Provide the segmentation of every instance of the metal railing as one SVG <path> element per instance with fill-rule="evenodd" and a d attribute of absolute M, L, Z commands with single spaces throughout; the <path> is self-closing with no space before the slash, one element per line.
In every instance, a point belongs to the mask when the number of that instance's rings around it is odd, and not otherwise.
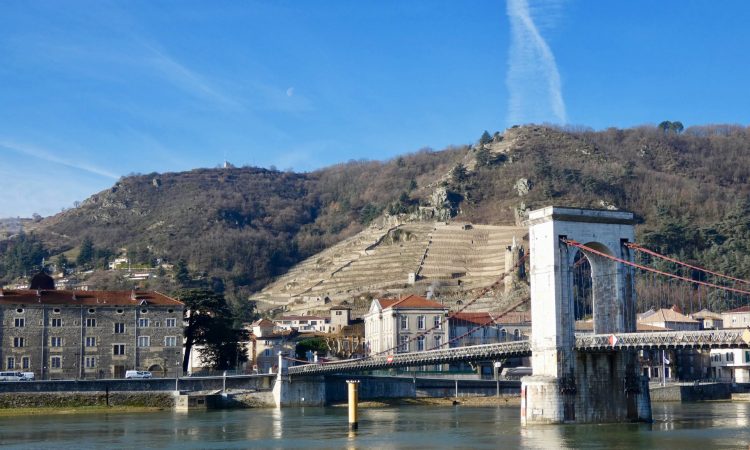
<path fill-rule="evenodd" d="M 468 346 L 436 350 L 405 353 L 383 356 L 378 356 L 320 364 L 310 364 L 289 367 L 288 371 L 289 375 L 311 375 L 376 370 L 381 369 L 441 364 L 463 361 L 495 360 L 517 356 L 530 356 L 531 346 L 528 340 Z M 663 332 L 598 334 L 594 335 L 580 334 L 576 335 L 575 348 L 580 351 L 599 351 L 655 349 L 698 348 L 704 349 L 717 348 L 747 348 L 750 334 L 746 335 L 745 330 L 709 330 L 705 331 L 685 331 Z"/>
<path fill-rule="evenodd" d="M 576 349 L 581 350 L 651 349 L 686 348 L 739 348 L 748 347 L 748 343 L 743 338 L 744 330 L 708 330 L 704 331 L 683 331 L 636 333 L 622 333 L 587 335 L 576 335 Z"/>

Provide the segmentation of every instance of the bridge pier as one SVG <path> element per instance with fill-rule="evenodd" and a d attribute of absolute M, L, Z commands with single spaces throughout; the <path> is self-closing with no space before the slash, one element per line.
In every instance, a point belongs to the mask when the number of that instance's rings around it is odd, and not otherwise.
<path fill-rule="evenodd" d="M 559 423 L 595 423 L 651 420 L 650 400 L 647 383 L 642 377 L 637 355 L 633 350 L 606 349 L 591 353 L 576 350 L 575 326 L 576 316 L 573 293 L 572 270 L 577 250 L 569 250 L 567 239 L 578 241 L 598 250 L 622 259 L 630 259 L 626 243 L 634 241 L 633 215 L 625 212 L 550 207 L 531 212 L 529 218 L 531 303 L 532 316 L 531 357 L 533 376 L 522 378 L 522 403 L 521 420 L 523 425 Z M 591 265 L 593 295 L 593 326 L 595 334 L 635 332 L 636 315 L 632 273 L 630 269 L 600 256 L 583 252 Z"/>

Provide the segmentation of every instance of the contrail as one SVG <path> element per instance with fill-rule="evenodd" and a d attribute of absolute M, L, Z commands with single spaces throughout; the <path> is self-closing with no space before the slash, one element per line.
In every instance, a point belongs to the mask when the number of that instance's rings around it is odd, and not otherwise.
<path fill-rule="evenodd" d="M 567 122 L 565 105 L 562 94 L 561 82 L 554 55 L 539 31 L 531 15 L 527 0 L 507 0 L 507 9 L 511 30 L 510 58 L 506 82 L 509 91 L 508 120 L 511 124 L 551 121 L 561 123 Z"/>
<path fill-rule="evenodd" d="M 0 147 L 18 153 L 23 154 L 49 162 L 65 166 L 115 180 L 119 178 L 116 174 L 92 165 L 84 163 L 77 163 L 70 158 L 66 158 L 56 155 L 54 152 L 38 147 L 0 139 Z"/>

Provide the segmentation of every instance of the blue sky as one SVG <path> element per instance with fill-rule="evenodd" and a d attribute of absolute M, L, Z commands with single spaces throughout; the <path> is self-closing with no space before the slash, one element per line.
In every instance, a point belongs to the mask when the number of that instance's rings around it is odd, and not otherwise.
<path fill-rule="evenodd" d="M 498 131 L 516 123 L 545 122 L 587 125 L 597 129 L 679 120 L 685 124 L 750 123 L 749 3 L 740 1 L 605 2 L 576 0 L 545 1 L 263 1 L 60 1 L 4 0 L 0 10 L 0 217 L 54 214 L 113 184 L 121 175 L 215 167 L 225 159 L 237 165 L 251 165 L 305 171 L 352 159 L 385 159 L 425 147 L 438 148 L 475 141 L 483 130 Z"/>

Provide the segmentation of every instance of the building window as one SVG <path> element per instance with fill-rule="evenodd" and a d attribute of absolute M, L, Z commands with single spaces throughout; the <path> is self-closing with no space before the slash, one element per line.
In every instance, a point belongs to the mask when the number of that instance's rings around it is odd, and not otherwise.
<path fill-rule="evenodd" d="M 265 357 L 269 357 L 272 356 L 272 350 L 270 349 L 265 349 L 264 351 L 264 355 Z"/>
<path fill-rule="evenodd" d="M 25 338 L 21 337 L 14 337 L 13 340 L 13 347 L 18 347 L 18 348 L 26 346 L 25 345 Z"/>
<path fill-rule="evenodd" d="M 22 358 L 22 368 L 25 369 L 30 369 L 30 358 L 26 356 L 25 356 L 23 357 Z"/>
<path fill-rule="evenodd" d="M 53 347 L 62 347 L 62 337 L 51 337 L 50 340 L 50 346 Z"/>
<path fill-rule="evenodd" d="M 8 357 L 7 360 L 6 368 L 9 369 L 15 369 L 15 358 L 13 357 Z"/>
<path fill-rule="evenodd" d="M 86 358 L 85 356 L 85 367 L 88 368 L 95 368 L 96 366 L 96 357 L 91 356 L 87 356 Z"/>
<path fill-rule="evenodd" d="M 149 326 L 149 319 L 145 318 L 139 318 L 138 321 L 138 326 L 144 328 Z"/>
<path fill-rule="evenodd" d="M 734 357 L 733 353 L 729 352 L 727 352 L 726 355 L 726 361 L 729 362 L 733 362 L 734 360 L 733 355 Z"/>
<path fill-rule="evenodd" d="M 123 314 L 124 312 L 124 310 L 122 309 L 117 309 L 116 312 L 118 314 Z"/>
<path fill-rule="evenodd" d="M 16 311 L 18 314 L 22 314 L 24 311 L 25 310 L 21 308 L 17 308 L 19 309 L 16 309 Z"/>
<path fill-rule="evenodd" d="M 442 317 L 438 315 L 437 315 L 433 317 L 434 328 L 437 329 L 442 329 Z"/>
<path fill-rule="evenodd" d="M 61 313 L 61 309 L 59 308 L 54 308 L 53 311 L 54 314 L 59 314 Z"/>
<path fill-rule="evenodd" d="M 14 321 L 14 326 L 17 327 L 24 327 L 25 325 L 25 318 L 15 318 Z"/>
<path fill-rule="evenodd" d="M 507 341 L 507 330 L 503 328 L 502 330 L 501 328 L 500 335 L 501 341 L 503 342 Z"/>
<path fill-rule="evenodd" d="M 149 347 L 150 345 L 150 337 L 148 336 L 139 336 L 138 339 L 138 346 L 141 347 Z"/>
<path fill-rule="evenodd" d="M 400 316 L 400 328 L 403 330 L 407 330 L 408 328 L 408 317 L 404 315 Z"/>
<path fill-rule="evenodd" d="M 745 363 L 750 362 L 750 351 L 745 351 Z"/>
<path fill-rule="evenodd" d="M 513 337 L 514 335 L 514 340 L 520 340 L 520 333 L 519 329 L 515 329 L 514 332 Z"/>
<path fill-rule="evenodd" d="M 53 327 L 61 327 L 62 325 L 62 319 L 60 318 L 52 318 L 50 321 L 50 326 Z"/>
<path fill-rule="evenodd" d="M 87 318 L 86 321 L 86 327 L 96 327 L 96 318 Z"/>
<path fill-rule="evenodd" d="M 168 327 L 176 327 L 176 319 L 174 318 L 168 318 L 166 319 L 165 320 L 165 326 Z"/>
<path fill-rule="evenodd" d="M 113 347 L 113 355 L 116 356 L 121 356 L 126 354 L 125 351 L 125 344 L 114 344 Z"/>
<path fill-rule="evenodd" d="M 417 351 L 424 351 L 425 349 L 425 343 L 424 345 L 425 337 L 423 336 L 419 336 L 417 339 Z"/>
<path fill-rule="evenodd" d="M 422 315 L 421 315 L 419 316 L 418 317 L 418 329 L 423 330 L 426 328 L 426 317 Z"/>
<path fill-rule="evenodd" d="M 400 351 L 403 352 L 409 352 L 409 337 L 407 336 L 400 336 Z"/>
<path fill-rule="evenodd" d="M 54 369 L 58 369 L 61 368 L 61 357 L 59 356 L 52 356 L 50 360 L 50 367 Z"/>
<path fill-rule="evenodd" d="M 438 335 L 434 336 L 435 345 L 435 349 L 440 349 L 442 345 L 442 336 Z"/>
<path fill-rule="evenodd" d="M 169 347 L 173 347 L 177 346 L 177 340 L 176 336 L 166 336 L 165 339 L 165 346 Z"/>
<path fill-rule="evenodd" d="M 335 311 L 335 315 L 339 316 L 342 315 L 342 311 Z"/>
<path fill-rule="evenodd" d="M 85 346 L 88 347 L 96 347 L 96 337 L 86 337 L 85 340 Z"/>
<path fill-rule="evenodd" d="M 95 309 L 91 308 L 92 309 L 88 309 L 88 313 L 91 314 L 95 313 Z"/>
<path fill-rule="evenodd" d="M 115 323 L 114 326 L 114 333 L 117 334 L 121 334 L 125 333 L 125 323 Z"/>

